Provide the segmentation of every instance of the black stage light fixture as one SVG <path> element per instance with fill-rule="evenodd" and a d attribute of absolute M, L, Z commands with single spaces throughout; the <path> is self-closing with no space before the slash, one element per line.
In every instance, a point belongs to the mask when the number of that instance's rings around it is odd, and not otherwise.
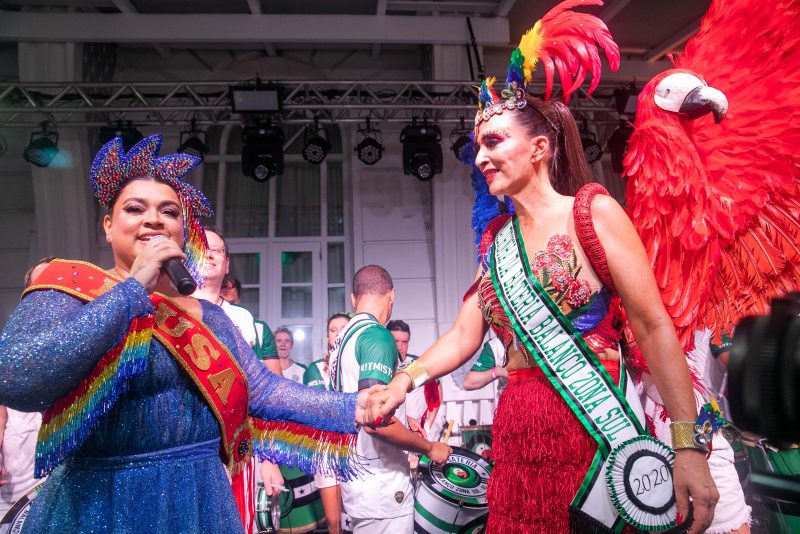
<path fill-rule="evenodd" d="M 255 113 L 276 112 L 281 110 L 279 90 L 277 85 L 273 84 L 263 84 L 260 79 L 256 79 L 255 83 L 237 85 L 229 87 L 232 109 L 234 113 Z"/>
<path fill-rule="evenodd" d="M 242 153 L 242 172 L 258 182 L 265 182 L 270 178 L 283 172 L 284 157 L 283 153 L 284 133 L 278 126 L 269 124 L 244 127 L 242 135 L 243 148 Z"/>
<path fill-rule="evenodd" d="M 429 126 L 425 118 L 422 125 L 417 124 L 416 119 L 412 119 L 412 123 L 403 129 L 400 136 L 400 140 L 403 145 L 403 174 L 410 174 L 422 181 L 428 181 L 437 173 L 441 173 L 443 168 L 442 152 L 440 143 L 441 139 L 441 132 L 438 126 Z"/>
<path fill-rule="evenodd" d="M 382 135 L 380 130 L 372 128 L 370 118 L 366 118 L 366 128 L 359 128 L 358 133 L 364 137 L 356 146 L 355 149 L 359 160 L 368 165 L 374 165 L 381 159 L 384 148 L 381 142 Z"/>
<path fill-rule="evenodd" d="M 57 132 L 48 130 L 49 126 L 47 122 L 41 123 L 42 131 L 32 133 L 28 144 L 23 153 L 24 159 L 33 165 L 44 168 L 49 166 L 59 151 L 57 145 L 59 136 Z"/>
<path fill-rule="evenodd" d="M 450 135 L 451 149 L 458 160 L 464 163 L 469 163 L 462 160 L 462 152 L 464 147 L 472 143 L 471 130 L 465 126 L 465 118 L 460 118 L 460 126 L 452 131 Z"/>
<path fill-rule="evenodd" d="M 315 116 L 312 132 L 307 127 L 304 135 L 305 139 L 305 143 L 302 151 L 302 155 L 305 160 L 311 163 L 319 165 L 324 161 L 331 148 L 330 142 L 326 139 L 327 135 L 326 129 L 319 126 L 319 119 Z M 320 134 L 325 133 L 326 138 Z"/>
<path fill-rule="evenodd" d="M 120 119 L 115 126 L 105 126 L 100 128 L 99 138 L 101 146 L 117 137 L 121 138 L 123 143 L 123 147 L 126 152 L 130 150 L 134 145 L 143 139 L 143 134 L 133 126 L 132 121 L 127 121 L 127 125 L 123 125 L 123 123 Z"/>
<path fill-rule="evenodd" d="M 637 107 L 638 97 L 640 90 L 636 88 L 635 84 L 631 83 L 627 88 L 615 89 L 613 93 L 615 104 L 615 108 L 620 116 L 625 116 L 632 120 L 635 118 Z"/>
<path fill-rule="evenodd" d="M 202 160 L 208 151 L 207 142 L 207 132 L 197 129 L 196 124 L 196 120 L 192 118 L 190 130 L 181 132 L 180 137 L 180 143 L 177 152 L 189 154 L 198 157 Z"/>
<path fill-rule="evenodd" d="M 623 164 L 628 142 L 634 131 L 633 125 L 626 120 L 621 120 L 619 126 L 611 135 L 608 140 L 607 145 L 608 150 L 611 156 L 612 168 L 616 173 L 622 173 L 624 169 Z"/>
<path fill-rule="evenodd" d="M 589 164 L 591 164 L 601 159 L 603 151 L 601 146 L 597 141 L 595 134 L 589 131 L 586 120 L 584 119 L 582 127 L 580 131 L 580 138 L 586 160 Z"/>

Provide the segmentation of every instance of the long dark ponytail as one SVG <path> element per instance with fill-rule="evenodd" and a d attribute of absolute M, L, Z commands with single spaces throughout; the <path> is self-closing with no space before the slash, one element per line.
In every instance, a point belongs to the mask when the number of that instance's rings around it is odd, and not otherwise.
<path fill-rule="evenodd" d="M 549 165 L 550 183 L 559 194 L 574 196 L 580 188 L 592 180 L 592 172 L 584 156 L 578 128 L 568 107 L 560 101 L 546 102 L 538 98 L 528 95 L 526 97 L 527 105 L 513 115 L 532 137 L 542 135 L 549 139 L 551 150 Z"/>

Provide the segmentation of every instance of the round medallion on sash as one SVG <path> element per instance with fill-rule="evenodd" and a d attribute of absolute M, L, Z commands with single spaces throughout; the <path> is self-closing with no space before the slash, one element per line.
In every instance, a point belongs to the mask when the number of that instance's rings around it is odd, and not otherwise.
<path fill-rule="evenodd" d="M 462 448 L 454 447 L 453 452 L 443 466 L 433 465 L 428 457 L 424 456 L 419 461 L 420 484 L 417 488 L 415 503 L 415 531 L 437 534 L 455 532 L 469 533 L 482 531 L 488 515 L 488 508 L 486 495 L 488 480 L 491 473 L 491 465 L 479 455 Z"/>
<path fill-rule="evenodd" d="M 35 498 L 41 489 L 44 482 L 44 480 L 32 488 L 29 492 L 18 499 L 3 517 L 0 521 L 0 533 L 5 534 L 17 533 L 21 532 L 24 523 L 31 509 L 33 499 Z"/>
<path fill-rule="evenodd" d="M 613 450 L 609 456 L 606 471 L 606 480 L 612 502 L 625 521 L 639 529 L 653 531 L 664 530 L 674 527 L 677 514 L 672 475 L 672 467 L 674 460 L 674 452 L 665 444 L 649 436 L 638 436 L 623 443 Z"/>

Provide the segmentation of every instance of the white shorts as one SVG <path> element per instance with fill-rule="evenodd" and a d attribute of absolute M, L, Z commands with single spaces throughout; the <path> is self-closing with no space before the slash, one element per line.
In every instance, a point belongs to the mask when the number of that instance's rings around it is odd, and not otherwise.
<path fill-rule="evenodd" d="M 414 526 L 414 513 L 394 518 L 378 519 L 351 518 L 352 531 L 354 534 L 412 534 Z"/>

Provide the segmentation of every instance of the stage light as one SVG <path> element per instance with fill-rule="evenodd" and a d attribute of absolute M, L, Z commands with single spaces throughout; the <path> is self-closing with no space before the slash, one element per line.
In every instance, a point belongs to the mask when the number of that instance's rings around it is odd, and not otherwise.
<path fill-rule="evenodd" d="M 580 133 L 580 138 L 586 160 L 589 164 L 591 164 L 601 159 L 603 151 L 601 146 L 597 141 L 595 134 L 589 131 L 585 118 Z"/>
<path fill-rule="evenodd" d="M 305 160 L 311 163 L 319 165 L 324 161 L 331 147 L 330 142 L 320 134 L 324 132 L 327 137 L 327 131 L 319 126 L 319 122 L 318 117 L 315 117 L 312 132 L 307 128 L 305 134 L 305 143 L 302 151 L 302 155 Z"/>
<path fill-rule="evenodd" d="M 278 86 L 271 84 L 262 84 L 259 78 L 253 84 L 247 84 L 232 86 L 229 89 L 231 100 L 232 110 L 236 113 L 242 113 L 275 112 L 281 110 Z"/>
<path fill-rule="evenodd" d="M 118 121 L 116 126 L 105 126 L 100 128 L 99 138 L 101 146 L 115 138 L 120 137 L 123 143 L 123 147 L 126 152 L 130 150 L 134 145 L 143 139 L 143 135 L 132 125 L 132 121 L 128 121 L 124 127 L 122 121 Z"/>
<path fill-rule="evenodd" d="M 59 136 L 57 132 L 48 130 L 48 122 L 41 123 L 42 130 L 31 134 L 29 143 L 22 154 L 25 160 L 34 165 L 42 168 L 48 167 L 59 152 L 57 145 Z"/>
<path fill-rule="evenodd" d="M 441 138 L 441 132 L 438 126 L 429 126 L 425 118 L 421 126 L 416 124 L 416 119 L 412 119 L 412 124 L 406 126 L 401 133 L 400 140 L 403 145 L 403 168 L 404 174 L 410 174 L 423 181 L 428 181 L 437 173 L 441 173 L 443 168 L 442 153 L 440 144 Z"/>
<path fill-rule="evenodd" d="M 623 163 L 625 154 L 627 149 L 627 143 L 634 131 L 633 126 L 626 120 L 621 120 L 618 128 L 610 136 L 607 143 L 607 147 L 611 157 L 612 169 L 618 173 L 622 173 L 624 169 Z"/>
<path fill-rule="evenodd" d="M 244 174 L 259 182 L 265 182 L 270 178 L 283 172 L 283 143 L 285 138 L 283 132 L 279 127 L 269 124 L 245 127 L 242 136 L 243 147 L 242 152 L 242 170 Z"/>
<path fill-rule="evenodd" d="M 374 165 L 381 159 L 384 148 L 380 141 L 381 137 L 381 131 L 371 127 L 370 117 L 366 118 L 366 128 L 358 129 L 358 133 L 364 137 L 356 146 L 355 149 L 359 160 L 368 165 Z"/>
<path fill-rule="evenodd" d="M 615 108 L 620 116 L 625 116 L 632 120 L 635 118 L 637 107 L 638 95 L 640 91 L 632 82 L 628 88 L 620 89 L 615 89 L 613 92 L 615 103 Z"/>
<path fill-rule="evenodd" d="M 452 131 L 450 135 L 451 148 L 457 159 L 463 163 L 469 163 L 462 160 L 462 152 L 465 146 L 472 143 L 472 130 L 466 127 L 464 118 L 460 118 L 460 126 Z"/>
<path fill-rule="evenodd" d="M 193 118 L 191 122 L 191 130 L 181 132 L 179 146 L 177 150 L 178 152 L 193 155 L 202 159 L 208 151 L 207 142 L 207 132 L 196 129 L 196 122 Z"/>

